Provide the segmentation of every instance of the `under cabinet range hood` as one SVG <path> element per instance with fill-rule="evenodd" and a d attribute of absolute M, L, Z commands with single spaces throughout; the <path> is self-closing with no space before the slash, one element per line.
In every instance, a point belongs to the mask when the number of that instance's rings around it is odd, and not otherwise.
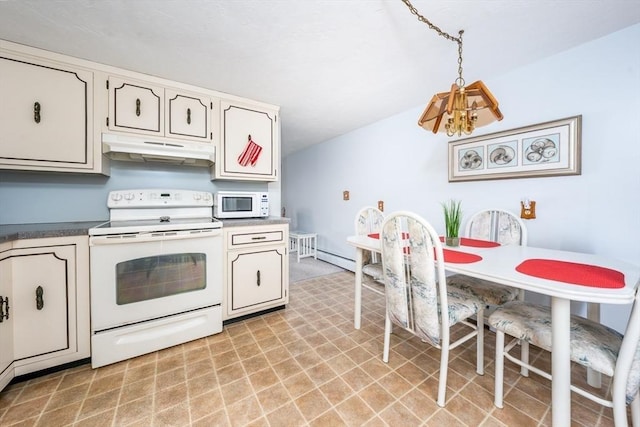
<path fill-rule="evenodd" d="M 212 143 L 205 143 L 185 141 L 170 140 L 162 138 L 140 137 L 118 134 L 102 133 L 102 153 L 115 160 L 147 162 L 157 162 L 193 166 L 211 166 L 215 161 L 215 148 Z"/>

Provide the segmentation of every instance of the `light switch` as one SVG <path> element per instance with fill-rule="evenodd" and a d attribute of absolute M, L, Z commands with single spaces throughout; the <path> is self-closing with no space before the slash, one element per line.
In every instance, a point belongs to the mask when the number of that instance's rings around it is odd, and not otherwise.
<path fill-rule="evenodd" d="M 524 199 L 521 203 L 521 218 L 526 219 L 535 219 L 536 215 L 535 211 L 536 203 L 535 201 L 531 201 L 528 199 Z"/>
<path fill-rule="evenodd" d="M 348 201 L 350 196 L 348 190 L 344 190 L 346 191 L 343 191 L 343 200 Z"/>

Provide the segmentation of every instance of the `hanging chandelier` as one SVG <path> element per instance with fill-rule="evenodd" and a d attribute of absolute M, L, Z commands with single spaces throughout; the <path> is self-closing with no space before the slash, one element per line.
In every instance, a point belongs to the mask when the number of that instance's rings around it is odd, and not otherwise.
<path fill-rule="evenodd" d="M 458 77 L 452 85 L 449 91 L 435 94 L 418 120 L 418 125 L 427 130 L 431 130 L 433 133 L 444 132 L 449 136 L 471 134 L 475 128 L 487 125 L 497 120 L 502 120 L 503 116 L 498 107 L 498 102 L 481 80 L 465 86 L 465 81 L 462 76 L 462 36 L 464 31 L 460 29 L 458 37 L 454 37 L 440 29 L 420 14 L 408 0 L 402 0 L 413 14 L 422 22 L 426 24 L 439 35 L 458 44 Z"/>

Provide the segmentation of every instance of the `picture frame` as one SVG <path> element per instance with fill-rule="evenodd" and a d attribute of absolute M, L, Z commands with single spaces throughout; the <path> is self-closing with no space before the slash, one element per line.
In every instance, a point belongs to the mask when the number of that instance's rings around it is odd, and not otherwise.
<path fill-rule="evenodd" d="M 449 182 L 483 180 L 574 175 L 581 175 L 581 125 L 582 115 L 562 119 L 449 142 Z"/>

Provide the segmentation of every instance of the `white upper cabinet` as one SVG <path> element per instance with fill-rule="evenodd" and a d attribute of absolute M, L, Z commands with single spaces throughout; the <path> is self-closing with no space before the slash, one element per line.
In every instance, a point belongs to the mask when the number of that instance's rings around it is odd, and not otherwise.
<path fill-rule="evenodd" d="M 111 77 L 108 82 L 109 96 L 109 129 L 164 136 L 164 88 L 142 83 L 128 81 L 115 77 Z"/>
<path fill-rule="evenodd" d="M 199 96 L 195 94 L 180 93 L 174 90 L 168 89 L 165 92 L 166 98 L 165 109 L 168 115 L 166 122 L 165 132 L 167 136 L 179 138 L 191 138 L 199 140 L 204 140 L 211 139 L 211 111 L 213 107 L 212 102 L 208 97 Z"/>
<path fill-rule="evenodd" d="M 278 114 L 277 110 L 247 103 L 233 102 L 222 100 L 220 104 L 221 124 L 221 133 L 220 152 L 216 163 L 215 178 L 220 179 L 250 180 L 261 181 L 276 181 L 279 149 L 279 133 Z"/>
<path fill-rule="evenodd" d="M 212 111 L 214 107 L 214 100 L 209 96 L 205 94 L 194 93 L 125 78 L 112 76 L 108 78 L 109 102 L 109 114 L 107 125 L 109 130 L 114 131 L 156 136 L 161 138 L 184 139 L 208 143 L 212 143 L 213 138 L 212 129 Z"/>
<path fill-rule="evenodd" d="M 217 91 L 83 60 L 0 40 L 0 169 L 95 173 L 109 175 L 109 160 L 159 161 L 179 164 L 210 167 L 211 179 L 242 181 L 278 181 L 280 138 L 279 107 Z"/>
<path fill-rule="evenodd" d="M 3 49 L 4 43 L 0 43 L 0 168 L 48 171 L 101 173 L 100 151 L 95 152 L 93 128 L 93 94 L 94 76 L 92 71 L 46 58 L 37 58 L 19 52 Z"/>

